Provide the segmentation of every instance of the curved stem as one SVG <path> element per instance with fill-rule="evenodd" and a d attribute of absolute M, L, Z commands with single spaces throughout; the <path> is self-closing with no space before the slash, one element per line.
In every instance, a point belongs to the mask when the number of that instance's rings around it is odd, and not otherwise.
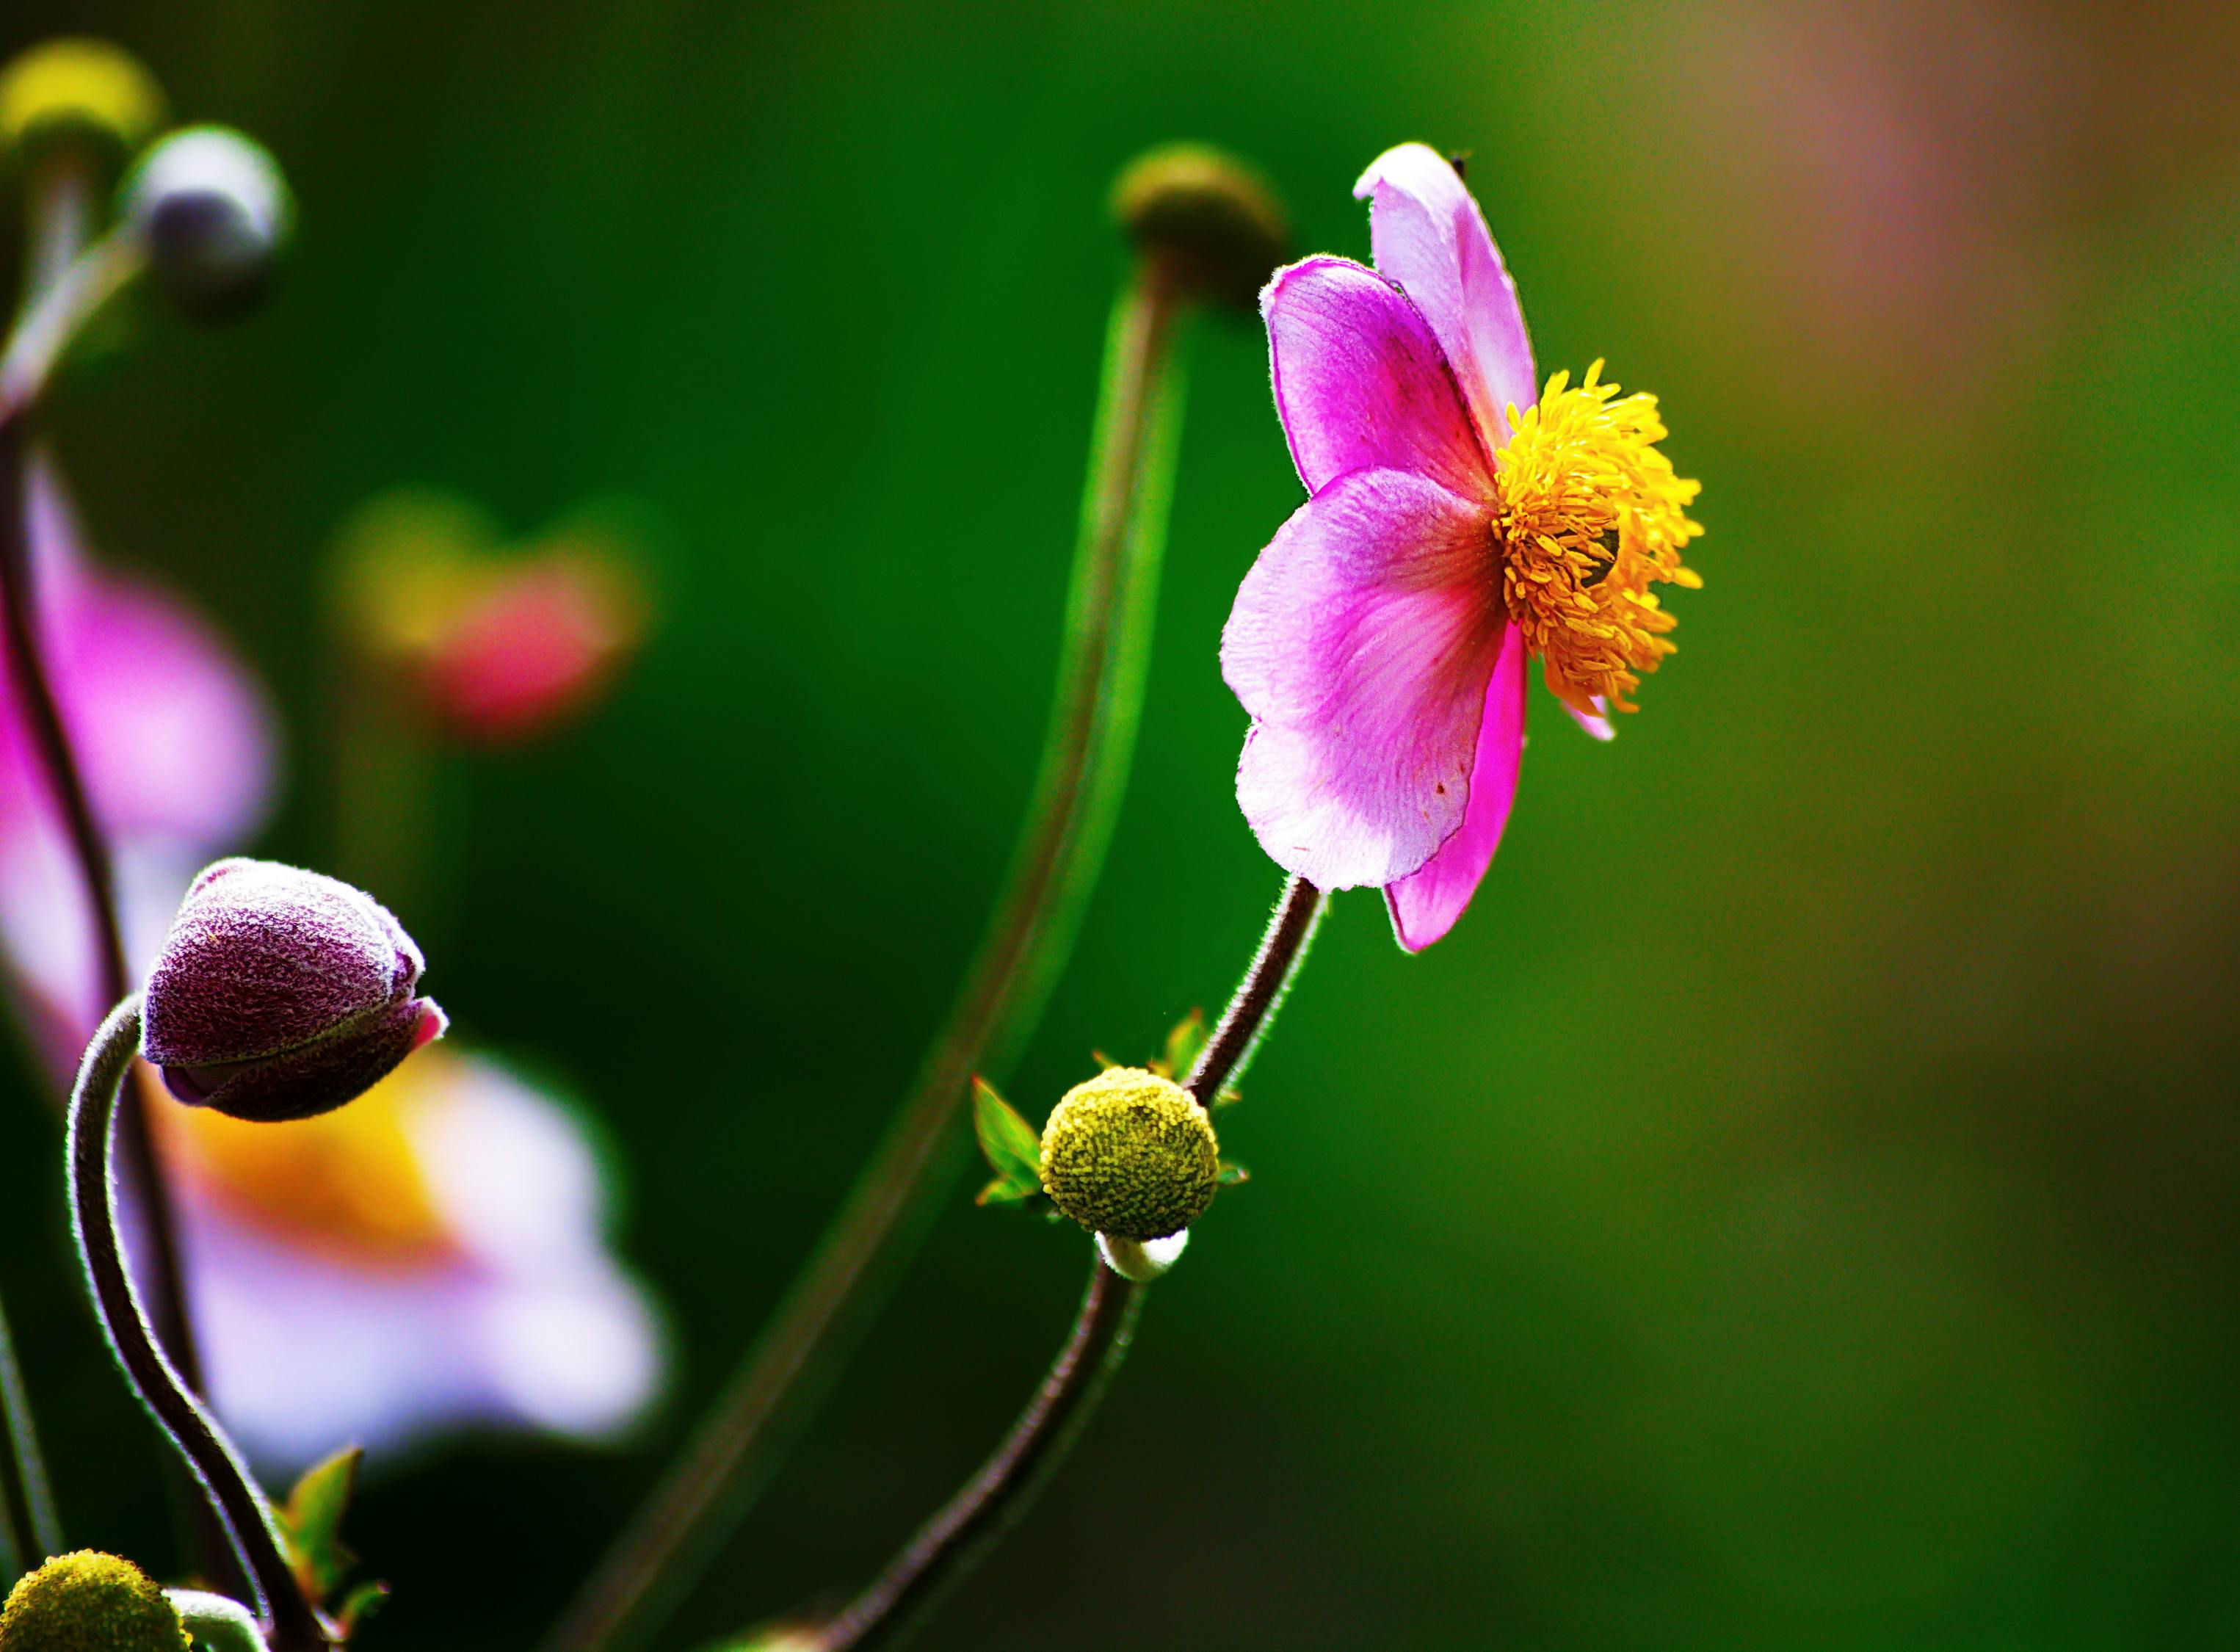
<path fill-rule="evenodd" d="M 1074 1326 L 1036 1395 L 996 1453 L 857 1599 L 814 1633 L 810 1643 L 817 1652 L 852 1652 L 889 1642 L 915 1623 L 943 1590 L 963 1575 L 1019 1517 L 1078 1436 L 1130 1344 L 1147 1287 L 1123 1281 L 1096 1259 Z"/>
<path fill-rule="evenodd" d="M 216 1418 L 199 1402 L 156 1343 L 122 1253 L 118 1237 L 117 1191 L 110 1170 L 110 1149 L 121 1087 L 138 1050 L 142 1025 L 141 1000 L 135 992 L 113 1009 L 90 1044 L 70 1100 L 67 1152 L 74 1232 L 103 1328 L 138 1396 L 192 1469 L 229 1529 L 272 1628 L 272 1652 L 323 1652 L 331 1640 L 296 1584 L 270 1506 Z"/>
<path fill-rule="evenodd" d="M 1033 802 L 991 923 L 957 999 L 872 1156 L 807 1263 L 686 1449 L 546 1641 L 547 1652 L 588 1652 L 637 1644 L 652 1634 L 736 1525 L 812 1411 L 922 1236 L 941 1191 L 953 1182 L 965 1142 L 957 1127 L 964 1090 L 975 1072 L 1002 1075 L 1030 1031 L 1066 959 L 1110 836 L 1129 769 L 1143 687 L 1183 396 L 1176 335 L 1190 296 L 1148 258 L 1120 293 L 1110 323 L 1057 695 Z"/>
<path fill-rule="evenodd" d="M 1207 1107 L 1247 1064 L 1290 988 L 1328 903 L 1326 895 L 1305 879 L 1294 876 L 1285 885 L 1254 959 L 1183 1085 L 1195 1099 Z"/>

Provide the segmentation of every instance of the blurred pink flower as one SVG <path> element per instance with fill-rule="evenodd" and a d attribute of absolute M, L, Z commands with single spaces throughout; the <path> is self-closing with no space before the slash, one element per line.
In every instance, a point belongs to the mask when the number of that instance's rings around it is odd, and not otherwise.
<path fill-rule="evenodd" d="M 219 849 L 251 836 L 263 823 L 270 796 L 277 737 L 264 696 L 205 626 L 167 595 L 96 568 L 83 554 L 78 524 L 53 469 L 35 466 L 27 498 L 39 627 L 59 708 L 77 754 L 92 806 L 111 838 L 131 956 L 151 959 L 190 876 Z M 108 1008 L 77 867 L 22 715 L 0 676 L 0 940 L 41 1046 L 63 1074 L 73 1071 L 83 1044 Z"/>
<path fill-rule="evenodd" d="M 491 747 L 515 743 L 543 735 L 584 714 L 603 696 L 642 641 L 650 616 L 637 551 L 625 519 L 609 510 L 581 510 L 523 546 L 502 547 L 496 525 L 470 502 L 439 492 L 407 489 L 372 499 L 343 527 L 338 547 L 338 595 L 350 639 L 367 657 L 387 667 L 432 720 L 457 739 Z"/>
<path fill-rule="evenodd" d="M 606 1252 L 600 1164 L 570 1111 L 485 1057 L 429 1049 L 349 1109 L 306 1123 L 249 1125 L 185 1107 L 168 1116 L 167 1156 L 181 1185 L 188 1279 L 212 1395 L 230 1426 L 272 1467 L 296 1467 L 350 1439 L 382 1451 L 463 1424 L 523 1425 L 577 1437 L 601 1437 L 627 1425 L 654 1395 L 660 1368 L 655 1316 L 645 1291 Z M 94 805 L 112 838 L 129 951 L 145 972 L 196 870 L 253 835 L 264 816 L 274 767 L 274 722 L 254 682 L 210 631 L 170 600 L 91 565 L 57 476 L 41 466 L 29 497 L 44 639 Z M 58 1085 L 105 1009 L 83 891 L 11 696 L 0 685 L 0 936 L 11 980 Z"/>
<path fill-rule="evenodd" d="M 1223 673 L 1253 720 L 1238 766 L 1238 800 L 1263 848 L 1284 869 L 1327 889 L 1382 885 L 1400 944 L 1416 951 L 1444 936 L 1468 904 L 1494 853 L 1510 809 L 1523 745 L 1526 656 L 1540 656 L 1547 683 L 1589 731 L 1608 737 L 1606 716 L 1672 649 L 1652 583 L 1698 583 L 1678 554 L 1697 529 L 1683 514 L 1697 485 L 1677 478 L 1655 443 L 1665 435 L 1651 398 L 1598 383 L 1599 363 L 1575 389 L 1558 373 L 1537 397 L 1533 357 L 1515 290 L 1477 205 L 1451 164 L 1424 145 L 1410 143 L 1379 157 L 1355 190 L 1370 199 L 1374 270 L 1341 257 L 1315 256 L 1279 270 L 1263 295 L 1277 408 L 1309 501 L 1287 521 L 1244 579 L 1222 640 Z"/>
<path fill-rule="evenodd" d="M 420 680 L 429 703 L 452 729 L 493 745 L 530 738 L 581 714 L 603 696 L 635 645 L 642 625 L 642 607 L 617 565 L 592 556 L 550 550 L 505 570 L 461 610 L 423 663 Z"/>

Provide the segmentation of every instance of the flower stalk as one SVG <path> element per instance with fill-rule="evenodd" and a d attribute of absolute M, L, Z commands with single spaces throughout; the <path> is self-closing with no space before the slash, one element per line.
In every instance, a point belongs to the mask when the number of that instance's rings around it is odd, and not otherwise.
<path fill-rule="evenodd" d="M 1117 299 L 1110 323 L 1054 709 L 1033 798 L 1003 890 L 959 994 L 865 1169 L 765 1330 L 751 1347 L 700 1431 L 545 1643 L 549 1652 L 588 1652 L 639 1644 L 654 1632 L 740 1519 L 810 1416 L 917 1244 L 967 1151 L 961 1103 L 974 1073 L 1002 1075 L 1017 1056 L 1070 952 L 1081 916 L 1103 861 L 1130 770 L 1146 673 L 1184 395 L 1178 330 L 1202 291 L 1155 250 L 1146 250 Z"/>
<path fill-rule="evenodd" d="M 122 999 L 133 985 L 117 904 L 110 848 L 95 814 L 77 757 L 55 695 L 38 626 L 38 596 L 30 554 L 27 510 L 30 424 L 60 359 L 77 330 L 141 268 L 142 254 L 130 237 L 112 236 L 62 266 L 50 282 L 35 289 L 31 302 L 0 358 L 0 604 L 10 682 L 63 823 L 91 916 L 103 998 Z M 187 1312 L 172 1203 L 148 1128 L 146 1110 L 154 1102 L 143 1082 L 120 1132 L 134 1198 L 145 1220 L 149 1242 L 150 1310 L 161 1341 L 190 1382 L 199 1387 L 202 1373 Z M 43 260 L 59 262 L 49 236 Z"/>
<path fill-rule="evenodd" d="M 1289 879 L 1251 963 L 1183 1086 L 1200 1105 L 1209 1107 L 1230 1082 L 1242 1074 L 1290 989 L 1328 904 L 1327 895 L 1302 876 Z"/>
<path fill-rule="evenodd" d="M 907 1629 L 1015 1523 L 1077 1438 L 1130 1345 L 1147 1286 L 1128 1282 L 1096 1259 L 1076 1320 L 1038 1390 L 996 1453 L 856 1599 L 813 1633 L 807 1643 L 817 1652 L 857 1652 L 889 1643 Z"/>
<path fill-rule="evenodd" d="M 38 1443 L 31 1409 L 4 1313 L 0 1311 L 0 1579 L 10 1581 L 43 1557 L 63 1552 L 65 1543 Z"/>
<path fill-rule="evenodd" d="M 322 1652 L 332 1643 L 325 1627 L 297 1587 L 271 1507 L 217 1420 L 198 1400 L 157 1342 L 122 1253 L 111 1151 L 122 1085 L 138 1052 L 143 1022 L 140 996 L 135 992 L 120 1002 L 94 1036 L 79 1072 L 70 1106 L 67 1156 L 74 1234 L 104 1334 L 139 1398 L 193 1471 L 237 1549 L 270 1630 L 271 1652 Z"/>

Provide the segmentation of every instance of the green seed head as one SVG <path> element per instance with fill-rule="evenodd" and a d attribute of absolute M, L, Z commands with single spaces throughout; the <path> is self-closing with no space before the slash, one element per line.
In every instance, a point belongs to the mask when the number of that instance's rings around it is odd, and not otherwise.
<path fill-rule="evenodd" d="M 0 1613 L 0 1652 L 186 1652 L 190 1643 L 177 1611 L 151 1579 L 129 1561 L 90 1549 L 53 1557 L 16 1583 Z"/>
<path fill-rule="evenodd" d="M 1288 255 L 1290 234 L 1283 208 L 1272 188 L 1258 172 L 1235 157 L 1205 145 L 1181 143 L 1158 148 L 1139 157 L 1123 172 L 1113 190 L 1113 213 L 1139 249 L 1161 259 L 1170 272 L 1209 301 L 1249 316 L 1254 312 L 1259 290 Z"/>
<path fill-rule="evenodd" d="M 1069 1091 L 1053 1111 L 1042 1137 L 1041 1177 L 1043 1189 L 1062 1212 L 1091 1232 L 1137 1242 L 1163 1238 L 1185 1229 L 1205 1211 L 1216 1189 L 1218 1166 L 1217 1138 L 1208 1115 L 1179 1084 L 1143 1069 L 1113 1068 Z"/>

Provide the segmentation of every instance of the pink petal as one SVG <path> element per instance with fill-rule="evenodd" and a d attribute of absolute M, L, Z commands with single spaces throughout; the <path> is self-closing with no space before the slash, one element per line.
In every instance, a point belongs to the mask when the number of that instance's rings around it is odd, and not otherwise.
<path fill-rule="evenodd" d="M 1488 687 L 1470 783 L 1468 808 L 1462 827 L 1415 873 L 1386 887 L 1385 894 L 1397 939 L 1406 951 L 1418 952 L 1444 936 L 1467 908 L 1495 853 L 1510 811 L 1523 754 L 1526 699 L 1525 648 L 1521 632 L 1509 625 Z"/>
<path fill-rule="evenodd" d="M 92 567 L 85 556 L 74 513 L 53 468 L 43 463 L 33 470 L 28 506 L 42 626 L 57 699 L 76 744 L 96 809 L 111 832 L 186 845 L 201 856 L 250 834 L 263 818 L 270 791 L 275 742 L 270 709 L 256 683 L 202 623 L 169 597 Z M 11 696 L 0 689 L 0 830 L 22 825 L 24 809 L 51 809 Z"/>
<path fill-rule="evenodd" d="M 1292 515 L 1245 577 L 1223 636 L 1223 675 L 1255 721 L 1239 763 L 1238 799 L 1264 850 L 1284 869 L 1330 889 L 1390 883 L 1417 869 L 1462 823 L 1488 678 L 1503 632 L 1486 510 L 1422 477 L 1389 470 L 1343 476 Z"/>
<path fill-rule="evenodd" d="M 1379 272 L 1398 282 L 1426 317 L 1454 366 L 1490 447 L 1507 440 L 1506 407 L 1529 408 L 1537 399 L 1538 386 L 1530 345 L 1515 289 L 1477 204 L 1450 163 L 1423 143 L 1406 143 L 1389 150 L 1373 163 L 1356 185 L 1356 197 L 1370 198 L 1372 252 Z"/>
<path fill-rule="evenodd" d="M 1310 495 L 1350 470 L 1383 468 L 1427 476 L 1466 499 L 1491 497 L 1491 464 L 1463 403 L 1458 381 L 1427 320 L 1389 280 L 1350 260 L 1323 256 L 1280 270 L 1262 295 L 1276 401 L 1298 472 Z"/>

